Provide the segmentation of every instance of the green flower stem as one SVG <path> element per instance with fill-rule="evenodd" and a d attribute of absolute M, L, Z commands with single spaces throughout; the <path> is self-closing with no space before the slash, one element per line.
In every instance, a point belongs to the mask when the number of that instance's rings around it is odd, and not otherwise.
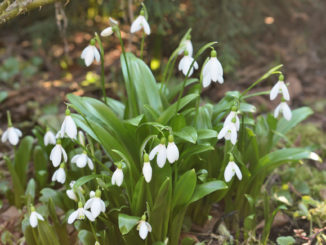
<path fill-rule="evenodd" d="M 162 92 L 163 87 L 164 83 L 167 84 L 169 80 L 172 75 L 173 71 L 172 73 L 173 70 L 171 69 L 170 73 L 169 70 L 171 62 L 173 62 L 171 66 L 172 67 L 174 67 L 177 57 L 175 53 L 174 53 L 170 56 L 165 69 L 164 70 L 162 77 L 160 89 L 160 92 Z"/>
<path fill-rule="evenodd" d="M 140 59 L 143 59 L 143 55 L 144 45 L 145 36 L 145 32 L 144 31 L 142 35 L 141 46 Z"/>
<path fill-rule="evenodd" d="M 263 95 L 267 95 L 271 92 L 269 91 L 260 91 L 262 92 L 253 93 L 242 97 L 242 99 L 246 99 L 257 96 Z"/>
<path fill-rule="evenodd" d="M 92 232 L 93 235 L 96 241 L 99 242 L 97 236 L 93 225 L 91 221 L 89 220 L 90 225 Z"/>
<path fill-rule="evenodd" d="M 39 245 L 40 244 L 38 238 L 39 240 L 39 235 L 35 233 L 37 232 L 35 230 L 32 226 L 32 231 L 34 239 L 36 243 L 36 245 Z M 37 226 L 38 231 L 39 230 L 39 226 Z M 38 232 L 39 234 L 39 231 Z"/>
<path fill-rule="evenodd" d="M 8 127 L 12 127 L 11 115 L 9 110 L 7 110 L 7 115 Z"/>
<path fill-rule="evenodd" d="M 96 33 L 95 32 L 95 37 L 99 45 L 100 49 L 101 66 L 101 85 L 104 101 L 106 105 L 107 103 L 107 99 L 105 89 L 105 83 L 104 66 L 104 51 L 102 43 L 100 38 L 98 34 Z"/>

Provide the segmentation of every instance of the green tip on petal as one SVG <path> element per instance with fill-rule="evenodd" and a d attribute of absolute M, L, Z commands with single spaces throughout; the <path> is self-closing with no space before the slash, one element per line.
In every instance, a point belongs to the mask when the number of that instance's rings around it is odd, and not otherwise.
<path fill-rule="evenodd" d="M 144 162 L 149 162 L 149 156 L 146 152 L 144 155 Z"/>
<path fill-rule="evenodd" d="M 213 49 L 211 52 L 211 57 L 217 57 L 217 54 L 215 50 Z"/>
<path fill-rule="evenodd" d="M 282 81 L 284 81 L 284 75 L 282 74 L 279 75 L 279 80 Z"/>
<path fill-rule="evenodd" d="M 101 192 L 98 188 L 95 193 L 95 196 L 99 198 L 101 197 Z"/>
<path fill-rule="evenodd" d="M 64 168 L 65 167 L 65 163 L 61 163 L 60 166 L 60 168 Z"/>
<path fill-rule="evenodd" d="M 82 202 L 78 202 L 78 208 L 82 208 L 83 206 Z"/>
<path fill-rule="evenodd" d="M 174 138 L 172 134 L 171 133 L 168 137 L 168 141 L 171 143 L 174 142 Z"/>
<path fill-rule="evenodd" d="M 94 38 L 90 40 L 90 45 L 93 45 L 94 46 L 96 42 Z"/>
<path fill-rule="evenodd" d="M 236 118 L 234 116 L 231 121 L 233 122 L 231 123 L 236 123 Z"/>
<path fill-rule="evenodd" d="M 162 137 L 160 141 L 160 145 L 161 144 L 165 145 L 166 141 L 166 138 L 164 137 Z"/>

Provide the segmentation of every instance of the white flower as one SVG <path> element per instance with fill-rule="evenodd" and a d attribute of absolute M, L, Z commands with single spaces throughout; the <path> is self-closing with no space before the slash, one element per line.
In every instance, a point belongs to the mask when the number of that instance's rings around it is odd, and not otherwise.
<path fill-rule="evenodd" d="M 82 207 L 82 203 L 80 201 L 78 204 L 78 209 L 70 214 L 69 218 L 68 219 L 68 223 L 71 224 L 77 219 L 81 220 L 85 219 L 85 216 L 91 221 L 93 222 L 95 219 L 91 212 L 88 211 Z"/>
<path fill-rule="evenodd" d="M 174 139 L 172 135 L 169 135 L 169 141 L 166 151 L 167 158 L 168 160 L 171 164 L 178 160 L 179 158 L 179 151 L 175 143 L 174 144 Z"/>
<path fill-rule="evenodd" d="M 235 111 L 232 107 L 232 110 L 228 115 L 225 120 L 224 125 L 231 124 L 229 123 L 234 123 L 236 127 L 237 131 L 239 131 L 240 127 L 240 121 L 238 116 L 237 115 L 236 108 Z"/>
<path fill-rule="evenodd" d="M 165 144 L 166 140 L 164 136 L 161 140 L 160 144 L 159 144 L 152 149 L 149 155 L 149 160 L 153 160 L 157 154 L 157 160 L 156 158 L 157 164 L 160 168 L 164 167 L 165 163 L 166 163 L 167 155 L 167 150 Z"/>
<path fill-rule="evenodd" d="M 66 161 L 67 163 L 67 155 L 64 149 L 61 144 L 61 140 L 59 139 L 58 138 L 57 143 L 51 151 L 50 156 L 50 160 L 51 160 L 54 167 L 60 166 L 59 165 L 62 161 L 62 156 L 65 163 Z"/>
<path fill-rule="evenodd" d="M 72 163 L 76 163 L 77 167 L 82 168 L 84 168 L 88 163 L 88 167 L 92 170 L 94 169 L 94 166 L 92 160 L 87 156 L 86 152 L 81 153 L 83 154 L 78 154 L 74 156 L 71 160 Z"/>
<path fill-rule="evenodd" d="M 218 139 L 226 138 L 224 139 L 226 140 L 230 140 L 233 145 L 235 145 L 237 141 L 237 131 L 236 127 L 234 123 L 228 123 L 230 124 L 225 124 L 221 130 L 218 135 Z"/>
<path fill-rule="evenodd" d="M 6 131 L 2 134 L 1 140 L 3 143 L 7 141 L 8 140 L 11 145 L 17 145 L 19 141 L 19 139 L 22 135 L 22 133 L 19 129 L 12 127 L 14 126 L 9 126 Z"/>
<path fill-rule="evenodd" d="M 102 31 L 100 35 L 104 37 L 109 36 L 113 34 L 113 30 L 112 27 L 108 27 L 106 28 Z"/>
<path fill-rule="evenodd" d="M 152 229 L 151 225 L 147 222 L 145 221 L 146 217 L 144 219 L 142 218 L 139 222 L 137 228 L 138 231 L 139 229 L 139 235 L 141 238 L 141 239 L 145 240 L 148 234 L 148 232 L 151 232 L 152 230 Z"/>
<path fill-rule="evenodd" d="M 186 77 L 187 74 L 189 69 L 190 69 L 189 74 L 188 76 L 190 77 L 193 73 L 194 69 L 198 69 L 198 65 L 196 61 L 189 55 L 187 51 L 184 52 L 185 56 L 181 59 L 178 68 L 180 72 L 181 70 Z M 193 62 L 194 61 L 192 68 L 191 65 Z M 191 69 L 189 68 L 191 67 Z"/>
<path fill-rule="evenodd" d="M 91 192 L 90 195 L 90 199 L 85 203 L 84 208 L 85 210 L 90 209 L 93 216 L 95 218 L 99 215 L 100 215 L 101 212 L 105 212 L 106 209 L 104 201 L 100 199 L 101 195 L 101 191 L 97 189 L 94 196 L 94 192 Z"/>
<path fill-rule="evenodd" d="M 37 227 L 38 223 L 38 220 L 44 221 L 44 218 L 37 212 L 36 212 L 34 207 L 31 207 L 31 213 L 29 219 L 30 224 L 33 228 Z"/>
<path fill-rule="evenodd" d="M 216 51 L 214 50 L 212 50 L 211 55 L 211 59 L 210 57 L 208 61 L 204 66 L 203 71 L 202 76 L 203 74 L 203 87 L 207 87 L 210 85 L 211 81 L 215 82 L 218 81 L 221 85 L 224 81 L 223 76 L 223 69 L 221 64 L 216 57 Z"/>
<path fill-rule="evenodd" d="M 290 100 L 290 97 L 288 89 L 284 82 L 284 81 L 281 80 L 277 82 L 271 90 L 270 93 L 270 100 L 274 100 L 280 92 L 281 93 L 282 93 L 284 99 L 288 101 Z"/>
<path fill-rule="evenodd" d="M 138 16 L 133 22 L 131 26 L 130 32 L 133 33 L 138 31 L 142 29 L 143 29 L 146 34 L 149 35 L 150 35 L 151 32 L 150 27 L 146 19 L 142 14 L 142 12 L 141 11 L 141 15 Z"/>
<path fill-rule="evenodd" d="M 63 138 L 66 134 L 69 138 L 73 139 L 76 139 L 77 137 L 77 127 L 74 121 L 70 115 L 70 111 L 68 108 L 66 111 L 66 115 L 61 127 L 60 131 L 59 132 L 59 137 Z"/>
<path fill-rule="evenodd" d="M 292 117 L 292 113 L 290 108 L 289 107 L 286 102 L 281 102 L 275 109 L 274 113 L 274 117 L 276 118 L 278 117 L 280 112 L 282 113 L 285 119 L 289 121 Z"/>
<path fill-rule="evenodd" d="M 73 188 L 75 183 L 75 181 L 71 181 L 70 184 L 69 183 L 71 189 L 66 190 L 66 193 L 69 198 L 77 202 L 78 200 L 78 198 Z M 83 192 L 83 191 L 82 187 L 77 188 L 82 192 Z"/>
<path fill-rule="evenodd" d="M 194 55 L 193 54 L 193 48 L 192 43 L 190 39 L 185 39 L 187 40 L 184 40 L 181 44 L 184 48 L 181 49 L 178 54 L 180 55 L 181 54 L 186 51 L 187 51 L 190 56 Z"/>
<path fill-rule="evenodd" d="M 94 43 L 87 46 L 82 52 L 81 57 L 84 61 L 86 66 L 90 66 L 94 60 L 95 59 L 98 63 L 100 60 L 100 54 L 96 47 L 95 46 L 95 41 Z"/>
<path fill-rule="evenodd" d="M 149 157 L 148 154 L 144 154 L 144 162 L 142 170 L 144 177 L 146 182 L 149 183 L 151 181 L 152 175 L 152 169 L 149 161 Z"/>
<path fill-rule="evenodd" d="M 64 168 L 64 163 L 62 163 L 60 167 L 60 168 L 57 169 L 54 173 L 51 180 L 54 181 L 56 181 L 62 184 L 64 184 L 66 179 L 66 174 Z"/>
<path fill-rule="evenodd" d="M 122 169 L 121 170 L 121 166 L 120 164 L 114 172 L 112 176 L 111 181 L 112 185 L 114 185 L 121 186 L 123 182 L 124 175 Z"/>
<path fill-rule="evenodd" d="M 242 174 L 239 168 L 235 162 L 232 160 L 231 162 L 231 158 L 230 156 L 230 161 L 226 167 L 224 173 L 224 177 L 226 182 L 230 182 L 234 175 L 236 175 L 240 181 L 242 178 Z M 232 158 L 233 160 L 233 157 Z"/>
<path fill-rule="evenodd" d="M 46 146 L 50 144 L 55 145 L 56 143 L 56 137 L 54 133 L 52 131 L 48 130 L 44 136 L 44 145 Z"/>

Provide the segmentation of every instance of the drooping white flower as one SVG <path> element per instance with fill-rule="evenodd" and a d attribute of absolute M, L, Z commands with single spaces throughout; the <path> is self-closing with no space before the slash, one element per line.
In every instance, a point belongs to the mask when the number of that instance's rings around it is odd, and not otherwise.
<path fill-rule="evenodd" d="M 114 172 L 112 176 L 111 181 L 112 185 L 114 185 L 121 186 L 123 182 L 124 175 L 122 170 L 122 166 L 121 163 L 119 163 L 116 170 Z"/>
<path fill-rule="evenodd" d="M 77 219 L 82 220 L 86 219 L 85 218 L 85 216 L 91 221 L 93 222 L 95 219 L 91 212 L 83 208 L 83 206 L 81 202 L 79 202 L 78 205 L 78 209 L 71 213 L 68 219 L 68 223 L 71 224 Z"/>
<path fill-rule="evenodd" d="M 44 136 L 44 145 L 46 146 L 50 144 L 55 145 L 56 143 L 56 137 L 54 133 L 50 130 L 47 130 Z"/>
<path fill-rule="evenodd" d="M 93 38 L 90 43 L 82 52 L 81 57 L 84 61 L 86 66 L 90 66 L 93 63 L 94 59 L 98 62 L 100 61 L 100 54 L 98 50 L 95 46 L 95 41 Z"/>
<path fill-rule="evenodd" d="M 78 200 L 78 198 L 73 188 L 74 188 L 75 181 L 71 181 L 70 184 L 69 183 L 71 189 L 66 190 L 66 193 L 69 198 L 77 202 Z M 77 188 L 82 192 L 83 192 L 83 191 L 82 187 Z"/>
<path fill-rule="evenodd" d="M 289 121 L 292 117 L 292 113 L 290 108 L 286 102 L 284 101 L 280 103 L 275 109 L 274 113 L 274 117 L 276 118 L 278 117 L 280 112 L 282 113 L 285 119 Z"/>
<path fill-rule="evenodd" d="M 102 31 L 100 35 L 104 37 L 106 37 L 112 35 L 114 31 L 114 26 L 118 25 L 118 22 L 114 19 L 110 17 L 109 20 L 109 22 L 110 26 L 106 28 Z"/>
<path fill-rule="evenodd" d="M 31 209 L 31 213 L 29 218 L 29 222 L 30 224 L 33 228 L 37 227 L 38 223 L 38 220 L 44 221 L 44 217 L 43 219 L 42 215 L 35 211 L 35 209 L 32 205 Z"/>
<path fill-rule="evenodd" d="M 59 139 L 57 139 L 57 143 L 51 151 L 50 156 L 50 160 L 51 160 L 54 167 L 60 166 L 59 165 L 62 161 L 62 156 L 65 163 L 66 161 L 67 163 L 67 155 L 64 149 L 61 144 L 61 140 Z"/>
<path fill-rule="evenodd" d="M 280 92 L 282 94 L 284 99 L 288 101 L 290 100 L 290 97 L 288 89 L 285 83 L 284 84 L 284 79 L 283 75 L 280 75 L 279 80 L 273 87 L 270 92 L 270 100 L 274 100 Z"/>
<path fill-rule="evenodd" d="M 240 181 L 242 178 L 242 174 L 239 168 L 235 162 L 233 157 L 231 154 L 229 162 L 225 169 L 224 173 L 224 177 L 226 182 L 230 182 L 234 175 L 236 175 Z"/>
<path fill-rule="evenodd" d="M 152 229 L 151 225 L 147 222 L 146 221 L 146 217 L 144 214 L 143 216 L 139 222 L 137 228 L 138 232 L 139 230 L 139 235 L 141 238 L 141 239 L 145 240 L 149 234 L 147 233 L 152 231 Z"/>
<path fill-rule="evenodd" d="M 233 145 L 235 145 L 237 141 L 237 132 L 236 125 L 234 123 L 230 123 L 228 124 L 224 124 L 223 128 L 221 130 L 218 135 L 218 139 L 226 138 L 224 139 L 226 140 L 230 140 Z"/>
<path fill-rule="evenodd" d="M 168 141 L 169 139 L 169 141 L 166 152 L 168 161 L 172 164 L 173 163 L 179 159 L 179 151 L 175 143 L 174 144 L 174 140 L 173 135 L 169 135 Z"/>
<path fill-rule="evenodd" d="M 187 49 L 184 53 L 184 57 L 180 60 L 179 65 L 178 67 L 179 71 L 183 71 L 181 72 L 186 76 L 189 70 L 189 78 L 193 73 L 194 69 L 198 69 L 198 63 L 189 55 Z M 192 67 L 191 64 L 193 63 L 194 60 L 194 63 Z"/>
<path fill-rule="evenodd" d="M 211 83 L 211 81 L 216 82 L 218 81 L 221 85 L 224 81 L 223 76 L 223 69 L 221 64 L 216 57 L 216 51 L 212 49 L 211 56 L 206 64 L 204 65 L 202 74 L 203 78 L 203 87 L 208 87 Z"/>
<path fill-rule="evenodd" d="M 8 140 L 11 145 L 17 145 L 19 141 L 19 139 L 22 135 L 22 132 L 18 129 L 12 126 L 8 126 L 7 130 L 2 134 L 1 140 L 3 143 L 7 141 Z"/>
<path fill-rule="evenodd" d="M 56 181 L 62 184 L 64 184 L 66 179 L 66 174 L 64 169 L 65 165 L 63 162 L 60 166 L 61 167 L 57 169 L 54 173 L 51 180 L 54 181 Z"/>
<path fill-rule="evenodd" d="M 65 115 L 66 114 L 65 118 L 63 122 L 60 130 L 58 136 L 61 138 L 65 137 L 66 135 L 70 138 L 72 139 L 76 139 L 77 137 L 77 127 L 75 123 L 70 114 L 70 111 L 67 107 Z"/>
<path fill-rule="evenodd" d="M 85 210 L 90 209 L 93 217 L 95 218 L 100 215 L 101 212 L 105 212 L 106 209 L 104 201 L 101 198 L 101 191 L 97 189 L 94 196 L 94 192 L 91 192 L 90 195 L 90 199 L 85 203 L 84 208 Z"/>
<path fill-rule="evenodd" d="M 152 175 L 152 168 L 149 161 L 149 157 L 148 154 L 144 154 L 144 162 L 142 170 L 144 177 L 146 182 L 149 183 L 151 181 Z"/>
<path fill-rule="evenodd" d="M 237 131 L 239 131 L 240 127 L 240 122 L 239 118 L 237 114 L 236 108 L 232 108 L 231 112 L 229 113 L 224 122 L 224 125 L 231 124 L 229 123 L 234 123 L 236 127 Z"/>
<path fill-rule="evenodd" d="M 164 167 L 165 163 L 166 163 L 167 155 L 167 150 L 165 144 L 166 140 L 165 137 L 162 137 L 161 140 L 160 144 L 159 144 L 152 149 L 149 155 L 149 160 L 153 160 L 157 154 L 157 160 L 156 158 L 157 164 L 160 168 Z"/>
<path fill-rule="evenodd" d="M 187 51 L 190 56 L 194 55 L 193 54 L 193 46 L 189 36 L 186 40 L 184 40 L 181 44 L 183 47 L 179 52 L 178 54 L 180 55 L 181 54 L 186 51 Z"/>
<path fill-rule="evenodd" d="M 91 159 L 88 157 L 86 152 L 85 151 L 81 154 L 78 154 L 74 156 L 71 160 L 72 163 L 76 163 L 77 167 L 82 168 L 84 168 L 88 163 L 88 167 L 92 170 L 94 169 L 94 165 Z"/>
<path fill-rule="evenodd" d="M 131 26 L 130 32 L 133 33 L 138 31 L 142 29 L 143 29 L 146 34 L 146 35 L 150 35 L 151 32 L 150 27 L 145 17 L 144 16 L 144 12 L 145 11 L 141 10 L 140 14 L 133 22 Z"/>

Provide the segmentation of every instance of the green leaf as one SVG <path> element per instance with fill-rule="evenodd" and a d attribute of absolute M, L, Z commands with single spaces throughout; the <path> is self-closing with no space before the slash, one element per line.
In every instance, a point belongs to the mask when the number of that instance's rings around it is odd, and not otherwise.
<path fill-rule="evenodd" d="M 208 139 L 213 138 L 217 138 L 217 131 L 210 129 L 199 129 L 197 130 L 198 136 L 198 140 Z"/>
<path fill-rule="evenodd" d="M 207 195 L 219 190 L 224 190 L 228 188 L 228 186 L 223 182 L 225 181 L 215 180 L 213 181 L 207 182 L 196 186 L 195 190 L 189 203 L 192 203 L 199 200 Z"/>
<path fill-rule="evenodd" d="M 296 241 L 295 240 L 292 236 L 280 236 L 282 237 L 278 237 L 276 241 L 278 245 L 290 245 L 295 244 Z"/>
<path fill-rule="evenodd" d="M 174 136 L 175 135 L 180 138 L 191 143 L 195 144 L 197 140 L 197 136 L 198 137 L 196 129 L 190 126 L 186 126 L 179 131 L 178 132 L 174 132 Z"/>
<path fill-rule="evenodd" d="M 93 235 L 90 231 L 86 230 L 80 230 L 78 233 L 78 238 L 80 242 L 84 245 L 96 244 L 95 243 L 94 237 Z"/>
<path fill-rule="evenodd" d="M 194 169 L 188 171 L 180 177 L 176 184 L 173 195 L 172 208 L 188 204 L 191 199 L 195 189 L 196 185 L 196 173 Z"/>
<path fill-rule="evenodd" d="M 115 113 L 120 119 L 123 119 L 125 110 L 125 105 L 119 101 L 111 98 L 109 97 L 107 97 L 107 104 Z"/>
<path fill-rule="evenodd" d="M 80 178 L 75 182 L 74 187 L 77 188 L 81 186 L 94 179 L 101 177 L 101 175 L 97 174 L 91 174 L 93 175 L 84 176 Z"/>
<path fill-rule="evenodd" d="M 33 202 L 35 197 L 36 184 L 34 179 L 32 179 L 34 178 L 30 179 L 27 185 L 27 187 L 25 193 L 26 197 L 31 199 L 28 199 Z"/>
<path fill-rule="evenodd" d="M 0 94 L 0 103 L 4 101 L 8 96 L 8 92 L 4 91 L 1 91 Z"/>
<path fill-rule="evenodd" d="M 131 216 L 124 214 L 120 213 L 118 217 L 118 222 L 120 231 L 122 235 L 125 235 L 129 233 L 137 224 L 140 220 L 140 218 L 139 217 Z"/>
<path fill-rule="evenodd" d="M 131 206 L 132 214 L 141 215 L 143 211 L 145 208 L 145 201 L 146 188 L 146 184 L 143 176 L 141 176 L 138 181 L 135 187 L 134 192 L 132 196 L 132 201 Z"/>
<path fill-rule="evenodd" d="M 46 153 L 41 146 L 36 146 L 34 149 L 33 154 L 34 172 L 35 178 L 39 186 L 39 188 L 43 188 L 46 184 L 48 177 L 48 173 L 47 169 L 48 163 L 48 158 Z"/>
<path fill-rule="evenodd" d="M 17 175 L 19 178 L 23 188 L 27 187 L 26 186 L 26 183 L 28 167 L 29 162 L 31 157 L 31 153 L 33 145 L 33 137 L 29 136 L 25 136 L 22 140 L 17 151 L 16 152 L 14 161 L 14 165 Z"/>

